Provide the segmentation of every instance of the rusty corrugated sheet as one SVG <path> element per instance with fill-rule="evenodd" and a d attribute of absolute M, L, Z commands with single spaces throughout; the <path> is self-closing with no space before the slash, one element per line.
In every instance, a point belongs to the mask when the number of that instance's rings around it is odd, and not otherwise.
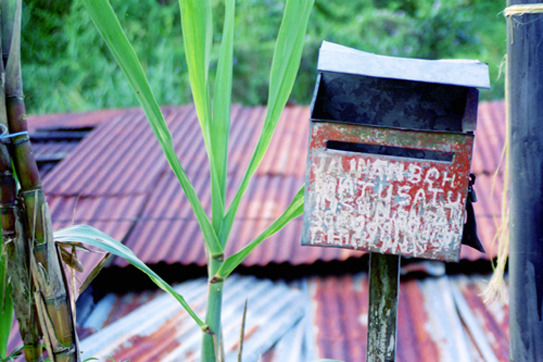
<path fill-rule="evenodd" d="M 118 115 L 128 112 L 139 112 L 139 110 L 135 108 L 131 109 L 108 109 L 82 113 L 62 113 L 42 115 L 31 115 L 27 116 L 28 126 L 30 133 L 43 128 L 64 128 L 69 127 L 73 128 L 88 127 L 94 127 L 115 117 Z"/>
<path fill-rule="evenodd" d="M 241 309 L 245 298 L 249 295 L 249 310 L 246 333 L 246 351 L 261 351 L 263 361 L 282 361 L 303 362 L 326 358 L 348 362 L 364 361 L 366 352 L 368 297 L 368 283 L 367 272 L 351 275 L 314 277 L 308 280 L 296 280 L 288 286 L 282 283 L 234 275 L 227 281 L 223 315 L 227 352 L 234 352 Z M 497 301 L 484 305 L 481 293 L 489 276 L 441 276 L 417 278 L 403 277 L 400 283 L 398 320 L 397 361 L 429 361 L 508 361 L 508 305 Z M 83 327 L 95 334 L 82 340 L 82 345 L 89 355 L 98 356 L 109 354 L 119 360 L 190 360 L 198 353 L 200 334 L 195 324 L 173 299 L 162 293 L 131 293 L 120 296 L 111 295 L 101 300 Z M 176 289 L 190 300 L 199 314 L 203 311 L 203 296 L 206 286 L 204 278 L 183 283 Z M 260 360 L 260 353 L 248 353 L 243 360 L 248 362 Z M 231 353 L 227 360 L 235 360 L 235 353 Z M 264 323 L 266 330 L 260 328 Z"/>
<path fill-rule="evenodd" d="M 56 229 L 76 223 L 90 224 L 127 243 L 145 262 L 190 263 L 204 265 L 205 257 L 197 224 L 177 182 L 155 147 L 141 112 L 137 110 L 117 110 L 78 115 L 58 115 L 42 117 L 28 117 L 31 127 L 59 124 L 63 127 L 75 124 L 96 127 L 56 169 L 54 175 L 47 176 L 44 181 Z M 498 302 L 488 305 L 483 304 L 480 294 L 485 278 L 471 277 L 441 277 L 446 279 L 401 280 L 398 352 L 399 360 L 413 361 L 453 360 L 447 356 L 451 347 L 460 353 L 457 341 L 463 339 L 462 348 L 468 348 L 473 360 L 484 360 L 483 351 L 499 360 L 507 360 L 507 305 Z M 303 182 L 306 158 L 309 111 L 307 107 L 288 107 L 283 114 L 269 152 L 259 169 L 240 208 L 239 218 L 233 228 L 229 253 L 239 249 L 281 212 Z M 303 337 L 303 348 L 317 351 L 309 355 L 297 352 L 309 360 L 328 357 L 351 361 L 363 360 L 365 353 L 365 331 L 367 327 L 367 275 L 361 274 L 354 276 L 333 276 L 311 279 L 305 291 L 307 298 L 306 314 L 311 314 L 317 330 L 306 328 L 293 334 L 313 337 Z M 496 256 L 496 247 L 491 245 L 498 224 L 503 178 L 502 172 L 493 181 L 505 135 L 503 102 L 480 103 L 472 169 L 478 176 L 475 186 L 479 200 L 475 205 L 480 237 L 490 257 Z M 167 107 L 165 111 L 167 122 L 171 125 L 178 153 L 205 206 L 209 209 L 209 187 L 207 160 L 192 107 Z M 339 249 L 300 246 L 301 220 L 296 220 L 271 240 L 264 242 L 246 261 L 245 265 L 265 265 L 271 263 L 310 264 L 318 260 L 328 261 L 360 256 L 361 252 Z M 229 174 L 234 181 L 228 187 L 231 198 L 257 139 L 265 111 L 264 107 L 246 108 L 235 106 L 233 112 Z M 152 296 L 145 294 L 142 300 L 134 300 L 129 296 L 117 301 L 110 311 L 108 324 L 145 305 Z M 159 334 L 162 346 L 179 324 L 166 323 Z M 443 326 L 444 322 L 465 328 L 459 337 L 448 336 Z M 463 246 L 461 257 L 470 260 L 480 259 L 484 255 Z M 155 346 L 131 344 L 138 339 L 131 341 L 127 350 L 138 355 L 145 348 L 152 350 Z M 264 360 L 282 361 L 285 355 L 273 348 Z M 88 253 L 83 257 L 85 265 L 90 266 L 98 261 L 100 254 Z M 465 323 L 462 318 L 471 314 L 476 322 Z M 284 340 L 277 345 L 290 346 L 292 341 Z M 457 307 L 463 309 L 463 314 L 454 314 Z M 115 265 L 125 265 L 116 259 Z"/>
<path fill-rule="evenodd" d="M 69 124 L 70 117 L 75 117 L 73 122 L 98 125 L 44 180 L 44 185 L 52 205 L 56 227 L 68 225 L 74 220 L 78 223 L 105 226 L 129 246 L 147 263 L 160 262 L 204 265 L 205 257 L 197 224 L 179 185 L 169 168 L 141 111 L 132 109 L 124 111 L 90 113 L 83 116 L 60 116 L 58 123 L 53 116 L 40 120 L 42 126 L 51 123 Z M 304 179 L 307 148 L 309 107 L 292 106 L 285 108 L 267 155 L 259 168 L 239 209 L 238 219 L 233 226 L 228 253 L 238 250 L 266 227 L 286 207 Z M 496 169 L 505 133 L 503 102 L 480 103 L 479 118 L 472 169 L 478 176 L 476 186 L 479 202 L 474 205 L 482 241 L 488 252 L 486 256 L 468 248 L 463 248 L 461 257 L 470 260 L 496 256 L 496 249 L 492 244 L 499 216 L 502 175 L 497 178 L 494 197 L 491 197 L 492 173 Z M 208 163 L 194 110 L 191 106 L 165 108 L 165 118 L 171 128 L 176 150 L 206 209 L 210 208 Z M 362 253 L 354 251 L 300 246 L 301 222 L 297 220 L 259 247 L 245 262 L 247 266 L 273 263 L 310 264 L 318 260 L 343 260 Z M 230 147 L 228 196 L 230 200 L 238 185 L 258 137 L 265 113 L 265 107 L 247 108 L 235 105 L 233 109 Z M 115 260 L 115 265 L 125 265 L 121 260 Z M 159 249 L 153 240 L 161 244 Z M 101 123 L 96 117 L 103 117 Z"/>
<path fill-rule="evenodd" d="M 163 294 L 134 309 L 111 323 L 100 315 L 120 315 L 123 302 L 113 295 L 112 300 L 103 299 L 103 308 L 95 308 L 96 315 L 91 315 L 84 327 L 94 330 L 94 334 L 82 340 L 81 347 L 84 352 L 84 358 L 96 357 L 102 360 L 110 356 L 119 361 L 198 361 L 201 338 L 201 331 L 196 324 L 171 296 Z M 284 283 L 234 275 L 225 282 L 224 306 L 222 315 L 225 350 L 227 361 L 236 360 L 242 314 L 245 301 L 247 301 L 247 318 L 244 337 L 243 361 L 256 361 L 296 324 L 304 315 L 304 305 L 297 302 L 303 293 L 294 288 L 290 288 Z M 201 315 L 205 309 L 205 297 L 208 284 L 204 277 L 186 282 L 176 288 L 191 304 L 196 312 Z M 141 299 L 140 295 L 131 295 L 128 299 Z M 97 319 L 103 323 L 92 323 Z"/>
<path fill-rule="evenodd" d="M 422 279 L 404 279 L 400 282 L 398 320 L 397 361 L 508 361 L 508 344 L 507 327 L 508 305 L 497 301 L 485 306 L 481 292 L 487 277 L 473 275 L 468 277 L 430 277 Z M 313 292 L 314 314 L 319 357 L 339 360 L 347 362 L 364 360 L 366 352 L 366 344 L 368 301 L 367 274 L 352 276 L 316 278 L 309 282 Z M 463 320 L 467 314 L 452 291 L 458 291 L 460 298 L 468 301 L 469 306 L 468 310 L 477 317 L 470 320 Z"/>
<path fill-rule="evenodd" d="M 478 111 L 477 128 L 475 132 L 475 138 L 474 149 L 471 168 L 474 173 L 478 175 L 484 174 L 493 175 L 501 164 L 502 168 L 504 164 L 502 158 L 503 147 L 505 143 L 505 105 L 504 101 L 493 101 L 491 102 L 483 102 L 479 104 Z"/>

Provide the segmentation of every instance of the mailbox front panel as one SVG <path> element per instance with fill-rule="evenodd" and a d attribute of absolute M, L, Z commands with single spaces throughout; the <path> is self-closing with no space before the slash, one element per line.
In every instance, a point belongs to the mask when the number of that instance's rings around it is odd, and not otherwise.
<path fill-rule="evenodd" d="M 410 131 L 323 122 L 311 122 L 311 134 L 306 182 L 302 245 L 328 246 L 448 261 L 457 261 L 459 257 L 463 227 L 473 138 L 472 134 L 462 134 Z"/>

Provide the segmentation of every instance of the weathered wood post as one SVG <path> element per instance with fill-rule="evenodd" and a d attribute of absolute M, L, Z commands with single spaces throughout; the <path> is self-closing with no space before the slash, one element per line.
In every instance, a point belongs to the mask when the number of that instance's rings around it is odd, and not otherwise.
<path fill-rule="evenodd" d="M 504 13 L 507 19 L 507 43 L 508 105 L 510 152 L 510 253 L 509 272 L 510 280 L 510 361 L 540 361 L 543 357 L 543 132 L 541 128 L 543 124 L 543 3 L 532 1 L 510 1 Z"/>
<path fill-rule="evenodd" d="M 478 240 L 474 235 L 463 235 L 466 210 L 473 211 L 468 197 L 469 173 L 477 111 L 478 87 L 489 87 L 488 66 L 475 61 L 436 61 L 388 57 L 367 53 L 330 43 L 324 42 L 319 52 L 318 75 L 311 110 L 310 135 L 306 180 L 302 245 L 348 248 L 370 252 L 370 294 L 368 322 L 368 361 L 391 361 L 395 359 L 397 306 L 400 256 L 452 261 L 458 261 L 462 242 Z"/>
<path fill-rule="evenodd" d="M 370 253 L 368 326 L 367 345 L 367 362 L 390 361 L 395 361 L 396 343 L 396 333 L 397 319 L 399 282 L 400 256 L 374 253 Z"/>

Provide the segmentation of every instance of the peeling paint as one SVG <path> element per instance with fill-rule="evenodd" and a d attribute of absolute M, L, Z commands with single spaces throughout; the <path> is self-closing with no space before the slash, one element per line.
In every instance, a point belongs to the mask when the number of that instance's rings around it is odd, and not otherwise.
<path fill-rule="evenodd" d="M 448 261 L 457 261 L 459 257 L 473 136 L 464 134 L 421 132 L 319 122 L 311 122 L 311 143 L 308 157 L 307 190 L 305 199 L 303 245 L 329 246 Z M 333 150 L 327 147 L 328 142 L 337 140 L 362 144 L 381 145 L 390 149 L 404 149 L 422 155 L 418 158 L 372 153 Z M 453 154 L 451 162 L 423 158 L 426 152 Z"/>

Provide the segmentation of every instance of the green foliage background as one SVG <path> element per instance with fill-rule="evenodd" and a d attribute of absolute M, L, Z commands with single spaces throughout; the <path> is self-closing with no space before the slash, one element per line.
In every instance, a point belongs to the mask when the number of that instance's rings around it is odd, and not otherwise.
<path fill-rule="evenodd" d="M 348 1 L 316 0 L 309 26 L 300 71 L 290 101 L 308 105 L 313 90 L 318 49 L 322 39 L 363 50 L 387 55 L 429 58 L 461 58 L 478 59 L 489 64 L 492 89 L 481 93 L 483 99 L 504 98 L 503 77 L 498 75 L 505 53 L 505 21 L 501 13 L 505 4 L 492 0 L 451 0 L 445 1 L 417 0 L 397 1 L 375 0 L 354 0 Z M 135 106 L 137 101 L 94 27 L 80 0 L 26 0 L 24 8 L 22 58 L 25 90 L 28 112 L 34 114 Z M 169 0 L 111 0 L 112 4 L 147 73 L 159 104 L 185 104 L 191 102 L 187 70 L 182 41 L 178 2 Z M 235 32 L 233 101 L 249 105 L 266 103 L 269 73 L 274 43 L 281 18 L 283 0 L 238 0 Z M 224 12 L 221 0 L 215 0 L 216 12 Z M 219 14 L 214 18 L 216 30 L 223 27 L 218 21 L 223 17 Z M 216 64 L 218 48 L 213 50 L 212 67 Z"/>

